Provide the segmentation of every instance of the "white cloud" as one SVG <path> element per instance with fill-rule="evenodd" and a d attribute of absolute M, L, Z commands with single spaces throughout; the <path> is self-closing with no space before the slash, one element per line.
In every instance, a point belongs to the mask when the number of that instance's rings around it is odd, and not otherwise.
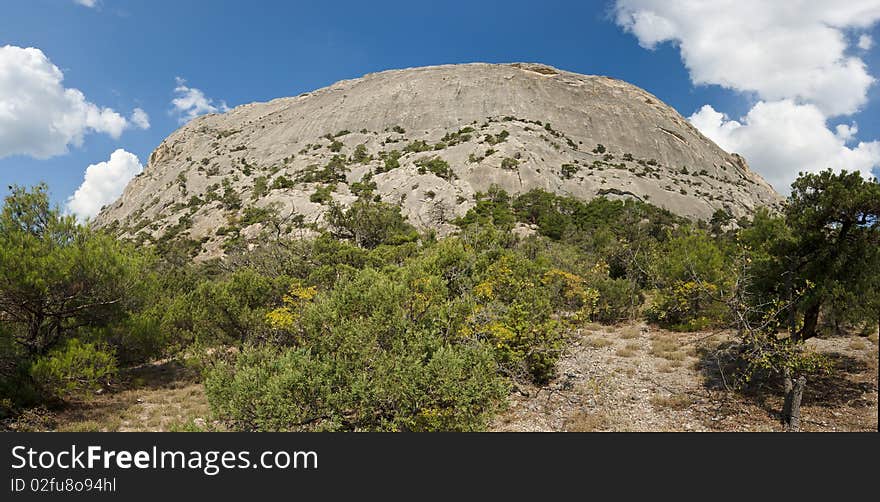
<path fill-rule="evenodd" d="M 880 0 L 796 0 L 773 2 L 762 0 L 714 0 L 710 2 L 687 0 L 616 0 L 616 22 L 637 37 L 641 45 L 650 49 L 663 42 L 676 43 L 695 84 L 717 84 L 731 89 L 754 92 L 763 100 L 791 99 L 816 105 L 828 116 L 853 113 L 866 102 L 868 88 L 875 82 L 861 59 L 846 55 L 848 41 L 845 30 L 865 28 L 880 20 Z"/>
<path fill-rule="evenodd" d="M 139 108 L 135 108 L 131 116 L 130 120 L 133 124 L 141 129 L 145 130 L 150 128 L 149 116 L 143 109 Z"/>
<path fill-rule="evenodd" d="M 198 116 L 212 113 L 225 112 L 230 110 L 223 100 L 217 106 L 212 99 L 207 97 L 200 89 L 188 87 L 184 78 L 177 77 L 174 92 L 176 97 L 171 101 L 175 111 L 178 115 L 178 120 L 181 124 L 187 122 Z"/>
<path fill-rule="evenodd" d="M 857 170 L 869 178 L 874 167 L 880 166 L 880 141 L 856 142 L 858 133 L 857 124 L 839 124 L 833 130 L 827 125 L 830 117 L 852 115 L 867 102 L 869 88 L 876 82 L 863 60 L 847 54 L 852 41 L 848 33 L 863 31 L 880 21 L 880 0 L 793 0 L 782 2 L 767 2 L 763 0 L 715 0 L 708 2 L 689 0 L 615 0 L 615 20 L 621 27 L 635 36 L 643 47 L 650 49 L 668 41 L 677 47 L 694 83 L 716 85 L 744 93 L 759 100 L 740 120 L 731 120 L 708 104 L 689 118 L 696 127 L 726 150 L 739 153 L 780 192 L 787 193 L 799 171 L 815 171 L 827 168 Z M 874 41 L 864 33 L 854 45 L 866 51 Z"/>
<path fill-rule="evenodd" d="M 827 127 L 826 118 L 818 108 L 812 105 L 795 104 L 791 99 L 773 102 L 759 102 L 739 121 L 729 119 L 708 104 L 688 118 L 696 127 L 725 150 L 741 153 L 754 166 L 758 166 L 762 174 L 780 193 L 788 194 L 791 183 L 801 171 L 814 172 L 828 168 L 860 171 L 865 178 L 872 178 L 872 167 L 880 165 L 880 141 L 860 142 L 852 147 L 846 145 L 854 138 L 858 128 L 854 125 L 838 125 L 836 134 Z"/>
<path fill-rule="evenodd" d="M 81 222 L 96 216 L 102 207 L 116 200 L 122 193 L 128 182 L 135 176 L 144 170 L 137 156 L 122 149 L 118 149 L 111 154 L 109 160 L 88 166 L 85 172 L 84 181 L 72 196 L 67 199 L 67 210 L 76 215 Z"/>
<path fill-rule="evenodd" d="M 856 139 L 858 132 L 858 128 L 857 124 L 853 123 L 849 125 L 845 124 L 840 124 L 835 127 L 835 135 L 840 139 L 846 143 L 848 143 Z"/>
<path fill-rule="evenodd" d="M 95 7 L 98 3 L 97 0 L 74 0 L 74 2 L 80 5 L 91 8 Z"/>
<path fill-rule="evenodd" d="M 88 101 L 81 91 L 62 86 L 63 74 L 59 68 L 53 64 L 41 50 L 8 45 L 0 47 L 0 158 L 20 154 L 42 159 L 66 153 L 69 145 L 81 146 L 85 135 L 92 132 L 103 133 L 117 139 L 130 124 L 124 117 L 110 108 L 103 108 Z"/>

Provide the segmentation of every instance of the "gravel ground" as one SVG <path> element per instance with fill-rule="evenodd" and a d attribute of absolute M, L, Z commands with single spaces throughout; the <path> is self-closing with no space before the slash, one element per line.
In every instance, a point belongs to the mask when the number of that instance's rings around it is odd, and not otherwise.
<path fill-rule="evenodd" d="M 727 390 L 718 375 L 716 363 L 706 356 L 714 347 L 728 339 L 728 333 L 672 333 L 638 324 L 613 327 L 591 325 L 579 331 L 559 363 L 557 379 L 543 387 L 522 387 L 511 395 L 509 408 L 493 422 L 492 429 L 499 431 L 781 431 L 778 415 L 782 402 L 777 391 L 770 388 L 745 394 Z M 829 355 L 836 367 L 833 376 L 814 379 L 808 383 L 802 410 L 803 429 L 807 431 L 877 431 L 877 370 L 878 348 L 875 338 L 836 337 L 809 341 L 816 349 Z"/>

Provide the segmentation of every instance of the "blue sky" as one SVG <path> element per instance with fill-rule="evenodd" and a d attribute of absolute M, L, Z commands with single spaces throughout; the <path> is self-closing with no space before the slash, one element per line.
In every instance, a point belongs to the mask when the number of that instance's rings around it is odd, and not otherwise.
<path fill-rule="evenodd" d="M 145 165 L 150 152 L 181 123 L 172 103 L 178 76 L 186 80 L 187 87 L 199 90 L 219 108 L 222 101 L 231 106 L 297 94 L 374 71 L 445 63 L 534 61 L 581 73 L 607 75 L 623 79 L 650 91 L 688 117 L 707 105 L 726 117 L 720 118 L 707 110 L 693 121 L 720 144 L 752 149 L 763 167 L 746 155 L 755 170 L 771 172 L 779 162 L 799 161 L 793 154 L 766 151 L 754 138 L 772 124 L 760 125 L 755 103 L 792 99 L 802 105 L 834 95 L 779 89 L 780 84 L 743 80 L 721 86 L 730 73 L 710 76 L 707 84 L 694 84 L 706 57 L 685 67 L 683 48 L 706 33 L 701 25 L 686 26 L 675 11 L 664 11 L 671 3 L 646 0 L 594 1 L 415 2 L 391 1 L 352 2 L 101 0 L 89 8 L 90 0 L 4 0 L 0 24 L 0 47 L 37 48 L 63 73 L 63 88 L 81 90 L 85 100 L 101 109 L 109 108 L 128 120 L 136 107 L 150 115 L 148 130 L 131 125 L 118 135 L 86 130 L 81 146 L 67 144 L 67 152 L 42 158 L 0 149 L 0 195 L 11 184 L 29 185 L 47 180 L 54 201 L 62 206 L 82 182 L 86 166 L 107 161 L 120 148 L 135 155 Z M 856 158 L 870 170 L 880 146 L 855 151 L 859 142 L 871 145 L 880 137 L 880 91 L 876 84 L 855 90 L 866 94 L 856 109 L 841 113 L 822 106 L 819 116 L 834 133 L 836 124 L 857 124 L 858 133 L 849 132 L 842 149 L 826 148 L 830 160 Z M 880 49 L 869 40 L 880 40 L 876 19 L 880 17 L 880 8 L 874 0 L 859 0 L 866 5 L 834 29 L 846 39 L 845 56 L 859 58 L 869 75 L 880 74 Z M 788 107 L 764 107 L 764 121 L 796 111 L 790 102 Z M 823 23 L 825 14 L 820 11 L 803 19 L 804 31 Z M 0 137 L 17 130 L 15 121 L 0 121 Z M 13 98 L 21 90 L 0 87 L 0 113 L 6 91 Z M 693 14 L 733 18 L 726 12 Z M 766 31 L 773 34 L 772 13 Z M 854 92 L 839 85 L 841 95 Z M 755 111 L 748 124 L 742 118 Z"/>

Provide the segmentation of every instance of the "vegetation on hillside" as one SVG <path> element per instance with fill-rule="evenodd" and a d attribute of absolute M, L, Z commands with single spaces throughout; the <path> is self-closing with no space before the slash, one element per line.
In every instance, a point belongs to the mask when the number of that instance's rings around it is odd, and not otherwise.
<path fill-rule="evenodd" d="M 800 176 L 782 214 L 759 211 L 752 218 L 735 221 L 722 210 L 708 222 L 692 222 L 645 203 L 599 198 L 585 202 L 536 190 L 514 197 L 495 187 L 477 197 L 475 206 L 456 222 L 461 232 L 441 240 L 417 232 L 394 205 L 376 201 L 365 187 L 360 199 L 346 208 L 330 202 L 324 233 L 311 240 L 273 239 L 250 251 L 231 247 L 226 259 L 194 264 L 175 246 L 138 247 L 80 225 L 50 206 L 45 186 L 12 189 L 0 212 L 0 415 L 9 415 L 38 404 L 58 405 L 99 388 L 121 368 L 172 355 L 199 365 L 214 416 L 233 430 L 481 430 L 501 407 L 512 388 L 552 380 L 568 337 L 584 322 L 612 323 L 639 318 L 679 331 L 734 328 L 740 338 L 726 352 L 742 387 L 781 379 L 786 401 L 783 417 L 788 428 L 797 429 L 800 394 L 814 373 L 828 371 L 830 366 L 803 343 L 827 328 L 858 333 L 877 330 L 880 307 L 880 185 L 854 174 L 825 172 Z M 512 229 L 528 224 L 536 234 L 520 239 Z M 338 170 L 330 164 L 314 176 L 334 177 Z M 445 167 L 428 158 L 424 169 L 444 172 Z M 393 168 L 395 155 L 384 159 Z"/>

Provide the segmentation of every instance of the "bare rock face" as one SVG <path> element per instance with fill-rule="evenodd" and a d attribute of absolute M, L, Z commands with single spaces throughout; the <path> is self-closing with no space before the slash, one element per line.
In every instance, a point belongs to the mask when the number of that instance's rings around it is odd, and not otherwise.
<path fill-rule="evenodd" d="M 320 225 L 330 200 L 346 205 L 366 194 L 401 206 L 403 213 L 416 227 L 436 229 L 442 236 L 455 228 L 450 222 L 473 206 L 475 194 L 496 184 L 515 195 L 536 188 L 588 200 L 596 196 L 636 198 L 688 217 L 707 219 L 720 208 L 738 218 L 762 206 L 777 206 L 781 197 L 736 154 L 729 154 L 702 135 L 677 112 L 646 91 L 612 78 L 571 73 L 542 65 L 518 63 L 450 65 L 387 71 L 341 82 L 301 96 L 239 106 L 228 113 L 198 117 L 172 134 L 153 152 L 143 173 L 130 182 L 121 198 L 101 212 L 93 224 L 114 229 L 121 235 L 155 240 L 184 238 L 193 242 L 199 257 L 219 256 L 231 242 L 256 241 L 267 233 L 307 235 L 311 224 Z"/>

